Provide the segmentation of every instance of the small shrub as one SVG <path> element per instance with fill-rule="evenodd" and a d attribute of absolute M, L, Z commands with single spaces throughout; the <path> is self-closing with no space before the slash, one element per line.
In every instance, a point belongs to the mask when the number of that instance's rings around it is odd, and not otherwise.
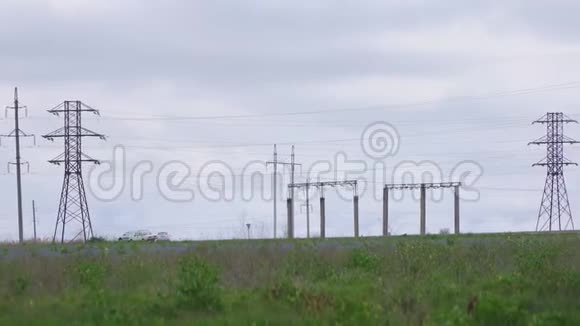
<path fill-rule="evenodd" d="M 457 242 L 456 238 L 453 238 L 450 237 L 446 238 L 446 244 L 451 247 L 455 246 Z"/>
<path fill-rule="evenodd" d="M 309 279 L 315 281 L 331 278 L 336 275 L 337 269 L 330 256 L 326 256 L 312 248 L 310 243 L 300 247 L 292 250 L 286 258 L 283 271 L 284 276 L 295 278 Z"/>
<path fill-rule="evenodd" d="M 275 283 L 270 290 L 270 298 L 280 300 L 290 303 L 294 304 L 298 302 L 302 294 L 302 290 L 298 287 L 296 285 L 291 279 L 287 278 L 283 278 L 283 279 Z"/>
<path fill-rule="evenodd" d="M 54 248 L 55 251 L 60 253 L 61 254 L 65 255 L 70 253 L 70 249 L 65 245 L 56 245 Z"/>
<path fill-rule="evenodd" d="M 467 314 L 464 309 L 457 306 L 455 306 L 451 309 L 442 311 L 435 315 L 433 319 L 433 324 L 438 325 L 458 326 L 467 325 L 469 320 Z"/>
<path fill-rule="evenodd" d="M 289 278 L 284 278 L 276 283 L 269 289 L 269 299 L 279 300 L 305 309 L 312 312 L 314 311 L 318 312 L 333 307 L 335 299 L 333 296 L 325 292 L 301 286 Z"/>
<path fill-rule="evenodd" d="M 475 311 L 474 318 L 479 324 L 488 325 L 524 325 L 529 324 L 527 320 L 529 313 L 522 304 L 508 297 L 503 297 L 487 295 L 481 298 L 477 304 Z"/>
<path fill-rule="evenodd" d="M 15 279 L 11 281 L 11 286 L 13 294 L 18 296 L 24 294 L 29 287 L 30 284 L 29 279 L 21 275 L 20 275 L 15 278 Z"/>
<path fill-rule="evenodd" d="M 101 288 L 104 282 L 105 278 L 107 274 L 108 266 L 103 262 L 95 262 L 90 261 L 86 262 L 82 262 L 75 266 L 75 274 L 78 281 L 80 285 L 88 287 L 92 289 L 96 289 Z"/>
<path fill-rule="evenodd" d="M 385 313 L 381 305 L 375 303 L 362 300 L 358 300 L 343 297 L 339 301 L 336 308 L 337 312 L 334 324 L 341 325 L 388 325 L 389 323 L 385 322 Z"/>
<path fill-rule="evenodd" d="M 535 277 L 545 278 L 553 273 L 556 260 L 558 257 L 558 247 L 548 245 L 542 241 L 532 240 L 521 241 L 516 258 L 516 265 L 517 271 L 525 275 L 529 275 Z"/>
<path fill-rule="evenodd" d="M 545 312 L 535 315 L 533 315 L 530 319 L 529 325 L 536 326 L 540 326 L 551 325 L 555 326 L 564 325 L 578 325 L 580 322 L 580 318 L 569 315 L 565 315 L 561 313 L 557 312 Z"/>
<path fill-rule="evenodd" d="M 364 249 L 356 249 L 352 251 L 351 259 L 351 263 L 353 267 L 358 268 L 364 270 L 368 272 L 374 272 L 378 270 L 379 264 L 379 258 L 375 255 Z"/>
<path fill-rule="evenodd" d="M 92 243 L 99 243 L 106 242 L 106 239 L 104 237 L 94 236 L 87 242 Z"/>
<path fill-rule="evenodd" d="M 179 263 L 179 270 L 177 286 L 178 305 L 189 308 L 207 310 L 220 310 L 222 306 L 221 287 L 220 289 L 218 270 L 197 256 L 189 256 L 181 259 Z"/>

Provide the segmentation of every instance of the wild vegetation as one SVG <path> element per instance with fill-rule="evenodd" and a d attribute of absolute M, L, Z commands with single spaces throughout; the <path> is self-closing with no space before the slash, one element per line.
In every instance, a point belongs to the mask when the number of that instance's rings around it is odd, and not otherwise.
<path fill-rule="evenodd" d="M 0 325 L 133 325 L 230 324 L 342 324 L 443 325 L 580 325 L 580 234 L 566 234 L 467 236 L 440 235 L 436 236 L 286 241 L 279 240 L 152 244 L 146 243 L 100 243 L 58 246 L 30 244 L 23 247 L 7 245 L 0 249 Z"/>

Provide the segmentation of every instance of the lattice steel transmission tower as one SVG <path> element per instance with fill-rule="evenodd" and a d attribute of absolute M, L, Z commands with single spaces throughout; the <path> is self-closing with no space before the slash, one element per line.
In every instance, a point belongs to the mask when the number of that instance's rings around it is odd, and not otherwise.
<path fill-rule="evenodd" d="M 543 166 L 547 167 L 547 174 L 545 186 L 538 216 L 536 227 L 536 231 L 549 231 L 574 229 L 573 221 L 564 178 L 564 166 L 573 165 L 579 165 L 567 159 L 564 155 L 564 144 L 576 144 L 578 142 L 564 135 L 564 125 L 568 123 L 578 123 L 577 121 L 570 118 L 562 113 L 548 113 L 533 123 L 535 124 L 546 124 L 547 128 L 547 135 L 529 143 L 537 145 L 547 145 L 547 157 L 532 166 Z M 564 227 L 561 226 L 564 221 Z"/>
<path fill-rule="evenodd" d="M 82 152 L 82 137 L 97 137 L 104 140 L 106 136 L 94 132 L 83 127 L 81 122 L 82 112 L 89 112 L 98 115 L 98 111 L 85 104 L 80 101 L 65 101 L 47 112 L 58 115 L 63 112 L 64 116 L 64 125 L 65 126 L 42 137 L 52 141 L 55 138 L 64 138 L 64 152 L 48 162 L 58 165 L 64 163 L 65 170 L 64 178 L 53 239 L 53 242 L 56 241 L 58 232 L 60 227 L 60 231 L 61 242 L 64 242 L 65 236 L 65 227 L 70 221 L 75 221 L 81 224 L 82 228 L 71 240 L 72 242 L 82 236 L 83 242 L 93 237 L 93 230 L 85 192 L 82 174 L 82 163 L 89 162 L 99 165 L 99 161 L 88 156 Z"/>

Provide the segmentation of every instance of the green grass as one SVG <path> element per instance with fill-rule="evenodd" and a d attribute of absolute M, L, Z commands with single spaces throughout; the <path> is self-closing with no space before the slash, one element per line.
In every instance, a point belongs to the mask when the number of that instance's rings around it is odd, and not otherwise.
<path fill-rule="evenodd" d="M 580 235 L 572 233 L 531 235 L 519 234 L 373 238 L 359 239 L 304 240 L 218 241 L 192 243 L 146 244 L 95 243 L 86 246 L 77 244 L 54 246 L 44 244 L 8 245 L 0 249 L 0 325 L 117 325 L 248 324 L 255 325 L 338 324 L 342 325 L 381 324 L 404 325 L 580 325 Z M 24 250 L 25 254 L 9 255 L 16 250 Z M 180 252 L 163 246 L 181 247 Z"/>

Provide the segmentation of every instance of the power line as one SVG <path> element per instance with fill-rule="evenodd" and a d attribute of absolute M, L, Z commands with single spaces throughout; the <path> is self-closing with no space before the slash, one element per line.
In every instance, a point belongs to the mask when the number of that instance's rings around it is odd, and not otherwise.
<path fill-rule="evenodd" d="M 147 121 L 157 121 L 162 120 L 166 121 L 177 120 L 205 120 L 228 119 L 240 119 L 270 117 L 281 117 L 303 115 L 310 115 L 343 112 L 375 111 L 380 110 L 401 108 L 418 107 L 434 104 L 474 101 L 497 98 L 512 96 L 519 96 L 537 93 L 578 88 L 580 84 L 579 80 L 565 83 L 554 84 L 537 87 L 519 89 L 508 91 L 493 92 L 483 95 L 471 95 L 450 97 L 446 99 L 436 99 L 419 102 L 403 104 L 383 105 L 353 108 L 318 110 L 300 111 L 289 112 L 252 114 L 226 115 L 202 116 L 181 116 L 171 115 L 143 117 L 139 118 L 135 117 L 110 117 L 107 119 L 114 120 Z"/>
<path fill-rule="evenodd" d="M 165 145 L 145 145 L 129 144 L 125 146 L 128 148 L 159 150 L 202 148 L 212 149 L 229 148 L 260 147 L 271 146 L 271 143 L 235 143 L 223 142 L 219 143 L 197 142 L 193 142 L 184 138 L 180 139 L 178 138 L 166 139 L 154 137 L 145 137 L 141 136 L 126 137 L 121 135 L 120 137 L 125 141 L 129 139 L 146 141 L 150 144 L 152 140 L 157 143 L 162 143 Z M 475 126 L 455 128 L 456 129 L 444 128 L 437 130 L 407 134 L 403 133 L 401 137 L 405 139 L 412 138 L 418 138 L 425 136 L 452 137 L 455 134 L 462 135 L 469 134 L 473 134 L 477 131 L 488 132 L 491 130 L 497 130 L 519 128 L 526 127 L 523 123 L 514 123 L 502 124 L 494 123 L 494 126 L 482 126 L 480 130 Z M 329 144 L 356 143 L 360 142 L 360 137 L 354 137 L 352 138 L 333 139 L 321 140 L 304 140 L 276 141 L 277 144 L 287 145 L 296 144 L 308 145 Z M 517 142 L 513 140 L 508 141 L 500 140 L 500 143 Z M 109 138 L 115 139 L 115 134 Z M 464 136 L 461 140 L 467 140 Z M 263 155 L 263 153 L 257 153 L 257 155 Z M 175 144 L 176 142 L 181 144 Z"/>
<path fill-rule="evenodd" d="M 491 190 L 495 191 L 516 192 L 539 192 L 543 191 L 543 189 L 533 188 L 527 188 L 507 187 L 496 187 L 480 186 L 475 187 L 480 190 Z"/>
<path fill-rule="evenodd" d="M 477 129 L 478 126 L 463 127 L 452 129 L 447 127 L 425 132 L 418 132 L 407 134 L 402 134 L 401 138 L 413 138 L 428 135 L 446 136 L 450 134 L 471 134 L 477 131 L 486 132 L 490 130 L 497 130 L 513 128 L 523 128 L 528 126 L 522 123 L 518 124 L 513 123 L 507 124 L 501 124 L 495 123 L 491 126 L 485 125 L 481 126 L 481 129 Z M 109 138 L 114 139 L 118 137 L 124 140 L 141 140 L 149 142 L 152 141 L 166 143 L 174 143 L 179 142 L 191 145 L 197 144 L 215 147 L 230 146 L 238 146 L 238 145 L 227 142 L 210 143 L 201 141 L 194 142 L 186 138 L 162 138 L 156 137 L 134 136 L 110 135 Z M 356 138 L 351 138 L 340 140 L 343 141 L 360 141 L 360 137 Z M 257 145 L 265 146 L 270 144 L 265 143 L 261 143 Z M 320 128 L 320 125 L 313 125 L 312 127 Z M 299 143 L 300 141 L 295 142 Z"/>

